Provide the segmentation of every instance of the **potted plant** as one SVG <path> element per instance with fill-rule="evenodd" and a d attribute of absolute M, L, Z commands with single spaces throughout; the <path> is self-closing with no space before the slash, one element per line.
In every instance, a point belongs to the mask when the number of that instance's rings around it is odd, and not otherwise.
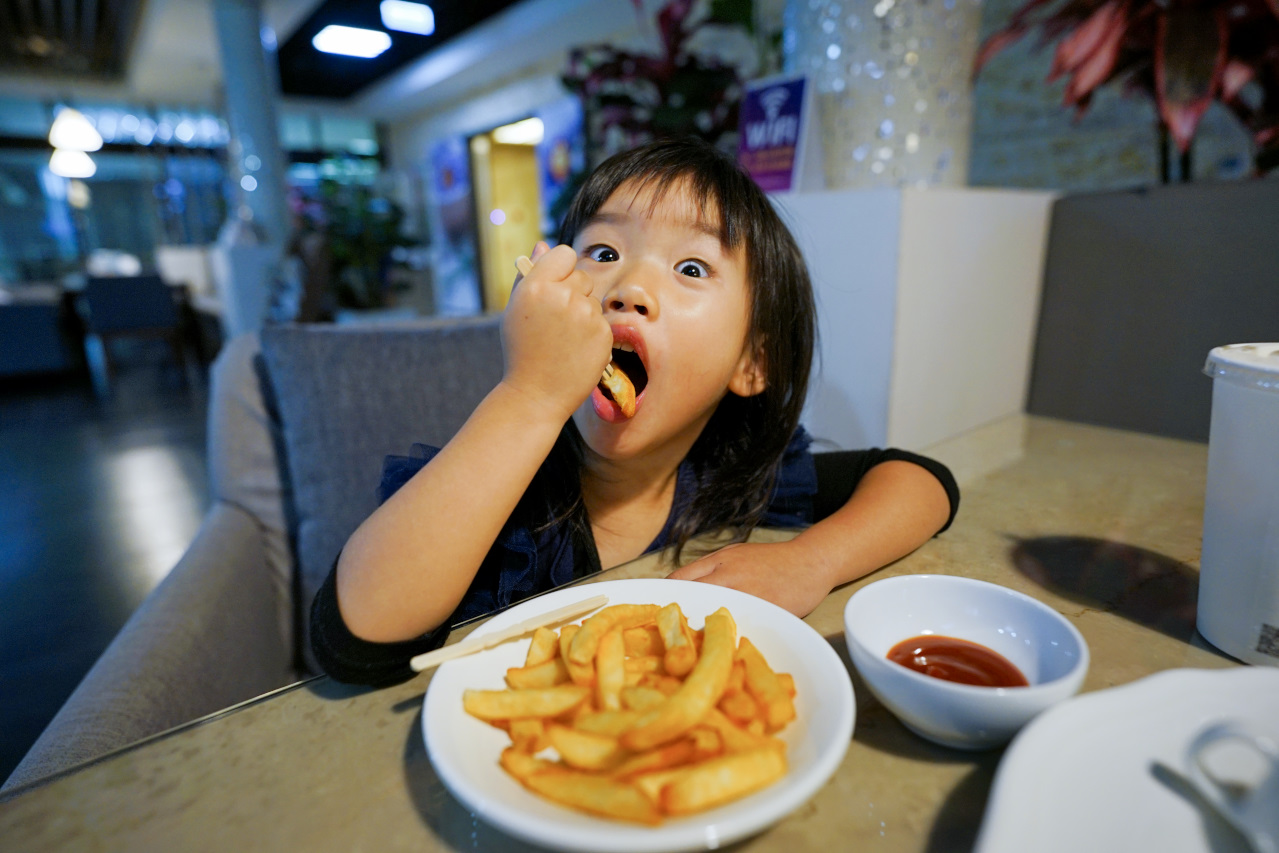
<path fill-rule="evenodd" d="M 1254 139 L 1256 172 L 1263 173 L 1279 164 L 1279 0 L 1034 0 L 1016 10 L 1010 22 L 983 42 L 974 64 L 974 76 L 996 53 L 1037 29 L 1040 46 L 1058 42 L 1048 80 L 1068 77 L 1062 102 L 1082 116 L 1098 87 L 1123 80 L 1128 90 L 1151 96 L 1157 106 L 1163 148 L 1161 156 L 1164 182 L 1168 182 L 1169 139 L 1182 155 L 1181 179 L 1189 179 L 1191 145 L 1202 116 L 1215 99 L 1236 116 Z"/>
<path fill-rule="evenodd" d="M 738 109 L 743 89 L 743 64 L 756 66 L 759 57 L 750 54 L 735 62 L 713 48 L 733 42 L 746 48 L 744 53 L 754 54 L 752 0 L 670 0 L 656 13 L 656 25 L 662 49 L 657 55 L 626 50 L 607 44 L 578 47 L 571 50 L 563 84 L 582 98 L 586 118 L 589 159 L 594 163 L 657 137 L 692 134 L 726 149 L 735 149 Z M 642 0 L 633 0 L 638 14 L 643 15 Z"/>

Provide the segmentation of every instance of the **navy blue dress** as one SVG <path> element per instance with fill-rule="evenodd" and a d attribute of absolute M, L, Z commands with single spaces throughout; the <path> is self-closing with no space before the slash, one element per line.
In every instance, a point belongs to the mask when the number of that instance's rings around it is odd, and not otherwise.
<path fill-rule="evenodd" d="M 341 618 L 336 595 L 336 562 L 317 594 L 311 610 L 311 643 L 317 659 L 328 674 L 347 683 L 390 684 L 414 675 L 407 663 L 413 656 L 441 646 L 453 625 L 490 613 L 600 570 L 598 555 L 592 542 L 581 542 L 563 524 L 542 529 L 516 512 L 503 528 L 459 605 L 443 626 L 417 639 L 398 643 L 371 643 L 352 635 Z M 936 476 L 950 497 L 951 515 L 942 531 L 948 527 L 958 507 L 958 489 L 948 469 L 934 460 L 896 449 L 811 454 L 811 437 L 800 427 L 786 449 L 762 527 L 802 528 L 827 516 L 847 502 L 860 479 L 874 465 L 895 459 L 921 465 Z M 409 456 L 391 456 L 386 458 L 378 499 L 383 503 L 434 457 L 439 449 L 416 443 Z M 658 551 L 667 545 L 675 522 L 692 500 L 697 478 L 687 461 L 679 466 L 672 508 L 664 527 L 644 552 Z"/>

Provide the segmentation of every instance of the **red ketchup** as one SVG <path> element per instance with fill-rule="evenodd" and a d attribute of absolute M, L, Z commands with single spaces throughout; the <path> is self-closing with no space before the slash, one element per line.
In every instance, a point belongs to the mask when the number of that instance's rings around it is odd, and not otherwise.
<path fill-rule="evenodd" d="M 1029 682 L 1016 666 L 1000 654 L 982 645 L 956 638 L 933 635 L 922 635 L 905 640 L 895 645 L 887 654 L 888 659 L 922 674 L 956 683 L 987 687 L 1029 687 Z"/>

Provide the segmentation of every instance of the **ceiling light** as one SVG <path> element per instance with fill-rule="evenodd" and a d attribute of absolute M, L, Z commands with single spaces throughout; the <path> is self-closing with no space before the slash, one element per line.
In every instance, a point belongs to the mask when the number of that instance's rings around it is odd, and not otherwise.
<path fill-rule="evenodd" d="M 544 135 L 544 126 L 541 119 L 535 117 L 497 128 L 493 132 L 493 140 L 503 144 L 536 145 L 542 142 Z"/>
<path fill-rule="evenodd" d="M 85 116 L 78 111 L 70 108 L 63 108 L 58 114 L 50 129 L 48 139 L 55 148 L 85 152 L 97 151 L 103 146 L 103 138 Z"/>
<path fill-rule="evenodd" d="M 435 29 L 434 13 L 430 6 L 405 0 L 382 0 L 380 6 L 381 18 L 384 26 L 390 29 L 424 36 L 431 35 Z"/>
<path fill-rule="evenodd" d="M 90 178 L 96 173 L 96 165 L 86 152 L 64 149 L 55 149 L 49 163 L 49 169 L 53 174 L 66 178 Z"/>
<path fill-rule="evenodd" d="M 328 53 L 363 58 L 372 58 L 378 56 L 390 47 L 392 43 L 389 35 L 381 31 L 335 25 L 328 25 L 315 35 L 311 42 L 317 50 Z"/>

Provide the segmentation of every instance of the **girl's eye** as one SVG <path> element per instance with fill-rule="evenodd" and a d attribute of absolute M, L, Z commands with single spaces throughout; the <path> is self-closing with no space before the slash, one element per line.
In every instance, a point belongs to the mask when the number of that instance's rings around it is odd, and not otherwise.
<path fill-rule="evenodd" d="M 688 260 L 681 262 L 678 266 L 679 273 L 685 276 L 697 278 L 709 277 L 709 272 L 703 264 L 696 261 Z"/>
<path fill-rule="evenodd" d="M 606 246 L 593 246 L 587 250 L 587 257 L 594 261 L 607 263 L 616 262 L 620 257 L 617 251 L 610 247 Z"/>

